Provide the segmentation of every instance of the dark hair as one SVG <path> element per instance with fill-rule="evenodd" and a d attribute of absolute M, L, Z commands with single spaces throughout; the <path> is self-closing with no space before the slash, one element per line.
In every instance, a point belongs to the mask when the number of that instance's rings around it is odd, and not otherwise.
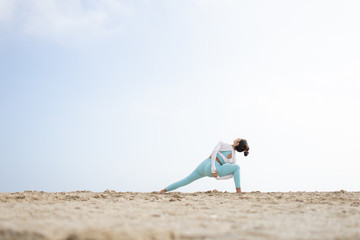
<path fill-rule="evenodd" d="M 239 145 L 234 148 L 239 152 L 244 152 L 244 155 L 247 156 L 249 154 L 248 149 L 249 151 L 249 147 L 247 141 L 245 139 L 241 139 L 243 140 L 240 140 Z"/>

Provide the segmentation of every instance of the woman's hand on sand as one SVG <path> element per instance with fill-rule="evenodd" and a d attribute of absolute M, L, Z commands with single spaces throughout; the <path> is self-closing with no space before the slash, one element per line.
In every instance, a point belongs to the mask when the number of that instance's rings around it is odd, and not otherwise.
<path fill-rule="evenodd" d="M 217 177 L 218 175 L 216 170 L 215 173 L 212 173 L 213 177 Z"/>

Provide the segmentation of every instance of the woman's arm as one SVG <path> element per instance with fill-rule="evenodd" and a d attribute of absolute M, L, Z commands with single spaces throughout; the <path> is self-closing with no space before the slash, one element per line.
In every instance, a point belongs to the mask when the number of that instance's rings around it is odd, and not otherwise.
<path fill-rule="evenodd" d="M 235 164 L 237 162 L 236 159 L 236 151 L 233 151 L 233 152 L 230 162 L 231 164 Z"/>
<path fill-rule="evenodd" d="M 227 175 L 220 177 L 219 175 L 215 178 L 218 180 L 224 180 L 229 179 L 233 177 L 233 174 L 229 174 L 231 175 Z"/>
<path fill-rule="evenodd" d="M 213 174 L 216 173 L 215 161 L 216 159 L 217 153 L 220 149 L 222 145 L 222 141 L 219 141 L 217 145 L 215 147 L 212 153 L 211 158 L 211 171 Z"/>

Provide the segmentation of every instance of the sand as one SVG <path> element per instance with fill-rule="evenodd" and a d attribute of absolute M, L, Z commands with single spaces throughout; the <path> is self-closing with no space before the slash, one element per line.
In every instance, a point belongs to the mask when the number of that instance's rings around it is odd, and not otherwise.
<path fill-rule="evenodd" d="M 173 192 L 162 194 L 155 193 L 119 192 L 107 190 L 103 192 L 84 191 L 51 193 L 39 191 L 27 191 L 19 193 L 0 193 L 0 239 L 25 239 L 29 240 L 56 239 L 66 240 L 95 239 L 288 239 L 360 239 L 360 192 L 279 192 L 267 193 L 253 192 L 240 194 L 215 191 L 188 193 Z"/>

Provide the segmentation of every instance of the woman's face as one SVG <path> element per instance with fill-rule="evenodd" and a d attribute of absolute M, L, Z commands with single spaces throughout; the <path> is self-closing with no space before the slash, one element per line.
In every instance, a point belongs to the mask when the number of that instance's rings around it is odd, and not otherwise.
<path fill-rule="evenodd" d="M 240 141 L 242 140 L 239 138 L 238 138 L 234 140 L 234 146 L 238 146 Z"/>

